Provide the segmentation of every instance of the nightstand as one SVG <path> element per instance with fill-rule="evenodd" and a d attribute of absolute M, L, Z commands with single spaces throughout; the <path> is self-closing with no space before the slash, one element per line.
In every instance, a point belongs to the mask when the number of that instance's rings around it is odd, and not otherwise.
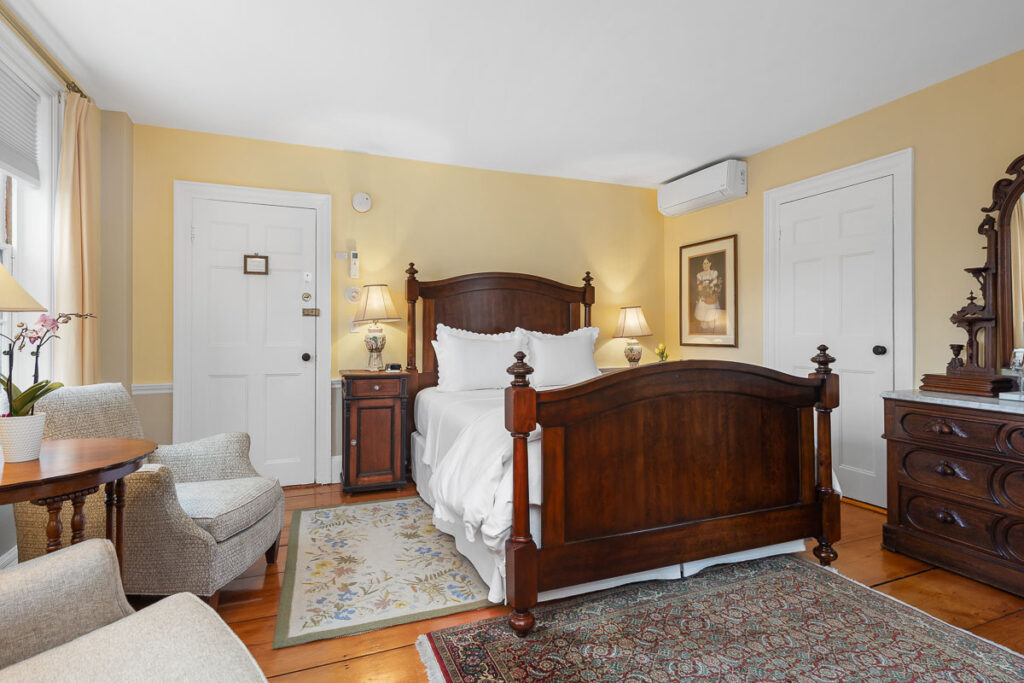
<path fill-rule="evenodd" d="M 375 372 L 360 370 L 342 370 L 341 375 L 345 455 L 343 481 L 343 491 L 348 492 L 400 487 L 406 484 L 407 456 L 406 422 L 408 373 Z"/>

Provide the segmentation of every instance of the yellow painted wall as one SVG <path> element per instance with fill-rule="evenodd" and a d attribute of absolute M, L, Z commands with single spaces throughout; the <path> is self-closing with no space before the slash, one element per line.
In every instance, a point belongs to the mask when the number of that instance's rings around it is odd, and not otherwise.
<path fill-rule="evenodd" d="M 361 278 L 354 282 L 347 277 L 347 261 L 333 261 L 333 369 L 364 366 L 366 354 L 361 336 L 346 331 L 355 307 L 343 299 L 344 289 L 352 284 L 388 282 L 397 306 L 404 313 L 404 271 L 409 261 L 416 261 L 422 279 L 436 279 L 473 271 L 502 270 L 527 272 L 566 282 L 579 282 L 585 270 L 592 270 L 598 290 L 593 322 L 601 328 L 597 357 L 600 366 L 623 365 L 622 340 L 611 340 L 620 305 L 641 304 L 649 313 L 654 335 L 643 340 L 649 349 L 644 360 L 654 360 L 650 349 L 660 341 L 672 341 L 664 333 L 663 223 L 652 190 L 570 180 L 487 171 L 309 147 L 137 125 L 134 130 L 133 259 L 133 383 L 164 383 L 172 380 L 172 312 L 173 180 L 184 180 L 332 194 L 334 251 L 360 250 Z M 385 361 L 402 362 L 405 358 L 405 322 L 389 325 Z M 368 214 L 357 214 L 349 204 L 353 192 L 369 192 L 374 206 Z"/>
<path fill-rule="evenodd" d="M 949 356 L 948 344 L 963 341 L 963 335 L 947 321 L 951 313 L 961 306 L 974 281 L 960 269 L 983 264 L 985 257 L 976 228 L 982 217 L 979 208 L 990 203 L 992 186 L 1015 157 L 1024 152 L 1024 50 L 819 131 L 749 157 L 749 185 L 747 198 L 665 221 L 665 330 L 678 345 L 678 246 L 727 234 L 738 233 L 740 341 L 737 349 L 682 347 L 683 358 L 720 358 L 758 363 L 762 362 L 763 191 L 910 147 L 914 147 L 915 219 L 914 229 L 915 291 L 915 374 L 943 371 Z"/>

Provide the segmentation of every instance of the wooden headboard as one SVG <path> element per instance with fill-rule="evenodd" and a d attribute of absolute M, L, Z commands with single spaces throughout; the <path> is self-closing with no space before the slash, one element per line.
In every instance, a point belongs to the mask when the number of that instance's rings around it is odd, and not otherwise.
<path fill-rule="evenodd" d="M 490 334 L 510 331 L 518 327 L 554 334 L 563 334 L 590 324 L 595 292 L 589 270 L 584 276 L 582 286 L 569 285 L 533 275 L 497 272 L 468 274 L 435 281 L 419 281 L 414 263 L 409 264 L 407 286 L 408 316 L 407 369 L 412 375 L 411 392 L 437 384 L 437 362 L 431 342 L 436 338 L 436 327 L 438 323 L 475 332 Z M 422 368 L 417 368 L 417 334 L 416 305 L 422 298 Z M 510 357 L 509 366 L 515 361 Z"/>

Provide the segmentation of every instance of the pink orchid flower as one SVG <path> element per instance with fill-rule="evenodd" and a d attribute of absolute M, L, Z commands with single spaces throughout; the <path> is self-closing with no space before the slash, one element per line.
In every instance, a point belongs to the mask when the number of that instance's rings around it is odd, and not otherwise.
<path fill-rule="evenodd" d="M 33 328 L 26 331 L 25 336 L 29 343 L 34 344 L 39 341 L 42 336 L 43 332 L 41 330 Z"/>
<path fill-rule="evenodd" d="M 39 316 L 36 322 L 37 325 L 41 325 L 45 329 L 55 333 L 58 329 L 59 325 L 55 318 L 44 313 Z"/>

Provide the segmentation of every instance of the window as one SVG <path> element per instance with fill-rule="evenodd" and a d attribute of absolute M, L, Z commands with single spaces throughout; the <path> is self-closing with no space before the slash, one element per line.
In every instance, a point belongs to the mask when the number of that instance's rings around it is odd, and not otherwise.
<path fill-rule="evenodd" d="M 53 227 L 64 87 L 9 30 L 6 25 L 0 23 L 0 261 L 24 288 L 52 312 L 54 285 Z M 39 313 L 4 314 L 0 319 L 0 325 L 9 335 L 17 321 L 34 322 Z M 22 384 L 31 377 L 31 363 L 21 362 L 14 378 L 16 383 Z M 41 370 L 45 377 L 52 373 L 52 355 L 45 352 L 40 359 Z"/>

